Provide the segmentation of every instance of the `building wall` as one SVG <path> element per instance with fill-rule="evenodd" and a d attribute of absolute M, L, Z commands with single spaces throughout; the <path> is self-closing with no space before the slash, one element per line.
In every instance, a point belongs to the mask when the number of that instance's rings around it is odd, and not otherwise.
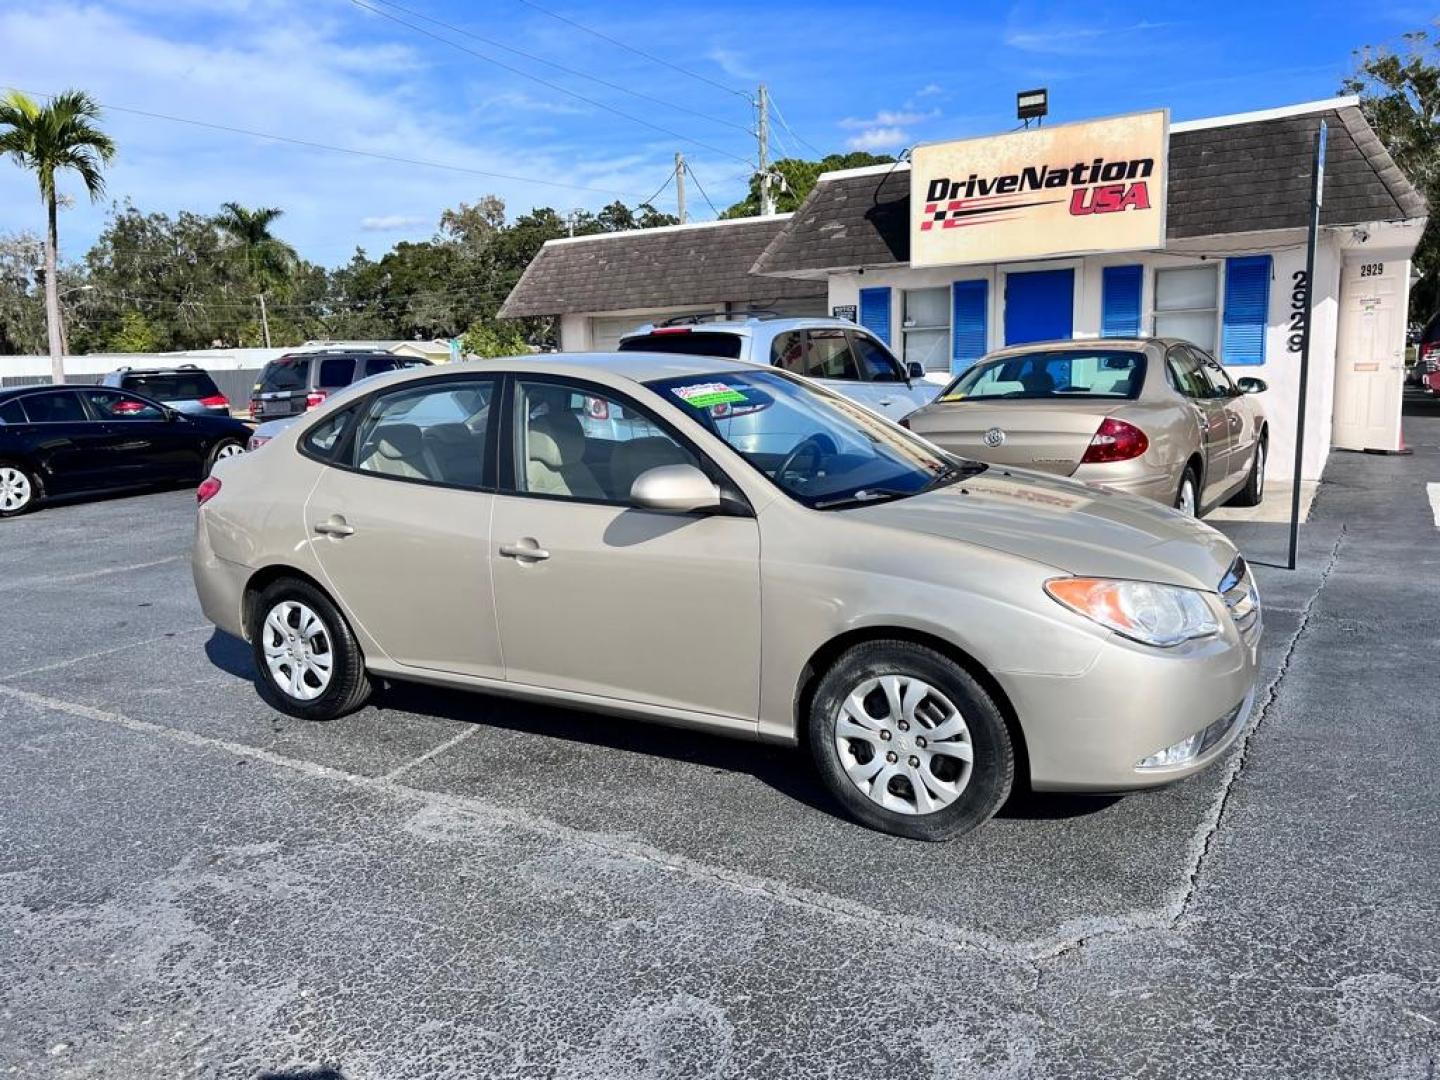
<path fill-rule="evenodd" d="M 1292 235 L 1265 246 L 1233 247 L 1224 251 L 1158 254 L 1126 253 L 1039 262 L 913 270 L 905 267 L 830 276 L 829 301 L 831 306 L 858 305 L 860 288 L 891 286 L 893 346 L 899 352 L 903 305 L 900 290 L 945 286 L 957 281 L 984 279 L 988 284 L 988 349 L 1004 346 L 1004 274 L 1067 267 L 1075 269 L 1074 337 L 1089 340 L 1100 337 L 1103 269 L 1108 266 L 1142 264 L 1141 333 L 1154 333 L 1154 276 L 1157 269 L 1218 262 L 1217 324 L 1223 312 L 1226 256 L 1269 253 L 1273 261 L 1268 303 L 1269 323 L 1265 337 L 1264 364 L 1232 368 L 1232 375 L 1260 377 L 1270 386 L 1260 399 L 1272 423 L 1267 478 L 1284 482 L 1292 473 L 1300 356 L 1288 349 L 1294 272 L 1305 267 L 1304 241 Z M 1333 402 L 1340 257 L 1338 240 L 1327 233 L 1317 254 L 1315 308 L 1313 315 L 1306 448 L 1302 476 L 1306 479 L 1319 479 L 1329 451 Z M 1223 350 L 1217 349 L 1217 358 L 1224 362 Z"/>

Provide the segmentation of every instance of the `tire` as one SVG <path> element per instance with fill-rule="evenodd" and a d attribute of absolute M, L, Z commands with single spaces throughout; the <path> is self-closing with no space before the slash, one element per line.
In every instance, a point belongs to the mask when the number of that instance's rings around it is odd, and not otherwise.
<path fill-rule="evenodd" d="M 999 709 L 978 682 L 956 663 L 933 649 L 906 641 L 884 640 L 859 644 L 842 655 L 822 677 L 811 700 L 807 729 L 812 755 L 826 786 L 851 818 L 873 829 L 914 840 L 943 841 L 958 837 L 985 823 L 1005 802 L 1014 780 L 1015 757 L 1008 730 Z M 943 751 L 967 745 L 971 760 Z M 856 704 L 864 711 L 863 724 L 852 720 Z M 890 753 L 896 761 L 875 762 Z M 940 740 L 930 733 L 948 731 Z"/>
<path fill-rule="evenodd" d="M 0 461 L 0 518 L 17 516 L 35 508 L 41 500 L 42 490 L 38 479 L 30 469 L 16 462 Z"/>
<path fill-rule="evenodd" d="M 225 438 L 218 442 L 211 450 L 206 460 L 205 469 L 205 477 L 209 475 L 218 461 L 224 458 L 237 455 L 245 452 L 245 447 L 240 441 L 232 438 Z"/>
<path fill-rule="evenodd" d="M 1187 465 L 1178 487 L 1174 504 L 1174 508 L 1192 517 L 1199 517 L 1199 476 L 1193 465 Z M 1187 504 L 1187 484 L 1188 486 L 1188 507 Z"/>
<path fill-rule="evenodd" d="M 269 705 L 293 717 L 317 721 L 329 721 L 357 710 L 372 692 L 361 651 L 347 622 L 325 594 L 306 581 L 282 578 L 265 588 L 255 602 L 249 629 L 260 694 Z M 329 657 L 329 671 L 324 670 L 323 658 Z M 292 678 L 299 668 L 299 679 Z"/>
<path fill-rule="evenodd" d="M 1251 507 L 1261 504 L 1264 491 L 1264 472 L 1268 449 L 1266 441 L 1262 439 L 1257 444 L 1254 459 L 1250 473 L 1244 486 L 1231 501 L 1234 506 Z"/>

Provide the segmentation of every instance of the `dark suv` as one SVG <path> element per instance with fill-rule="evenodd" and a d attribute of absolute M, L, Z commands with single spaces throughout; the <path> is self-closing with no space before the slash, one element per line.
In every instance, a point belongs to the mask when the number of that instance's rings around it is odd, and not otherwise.
<path fill-rule="evenodd" d="M 301 414 L 320 405 L 329 395 L 362 378 L 398 369 L 428 366 L 427 360 L 380 351 L 326 349 L 286 355 L 267 363 L 252 390 L 250 409 L 252 419 L 265 421 Z"/>
<path fill-rule="evenodd" d="M 143 369 L 123 367 L 104 375 L 100 385 L 125 390 L 156 400 L 177 411 L 192 415 L 230 416 L 230 403 L 207 372 L 192 364 L 171 368 Z"/>

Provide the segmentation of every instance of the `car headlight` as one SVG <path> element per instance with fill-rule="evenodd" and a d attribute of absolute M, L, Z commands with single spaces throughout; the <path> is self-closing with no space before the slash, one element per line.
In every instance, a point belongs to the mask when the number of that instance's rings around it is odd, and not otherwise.
<path fill-rule="evenodd" d="M 1171 647 L 1188 640 L 1210 636 L 1220 632 L 1219 621 L 1202 593 L 1196 590 L 1148 582 L 1071 577 L 1052 579 L 1044 584 L 1047 594 L 1067 608 L 1127 638 L 1155 647 Z"/>

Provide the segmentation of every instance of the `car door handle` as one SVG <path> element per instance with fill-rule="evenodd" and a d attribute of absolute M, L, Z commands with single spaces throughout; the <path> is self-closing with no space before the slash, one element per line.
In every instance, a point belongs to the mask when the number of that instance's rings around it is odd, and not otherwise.
<path fill-rule="evenodd" d="M 498 548 L 500 556 L 529 561 L 540 561 L 550 558 L 550 553 L 532 542 L 502 545 Z"/>
<path fill-rule="evenodd" d="M 343 537 L 353 535 L 355 531 L 354 527 L 350 526 L 343 519 L 333 518 L 315 524 L 314 531 L 319 534 Z"/>

